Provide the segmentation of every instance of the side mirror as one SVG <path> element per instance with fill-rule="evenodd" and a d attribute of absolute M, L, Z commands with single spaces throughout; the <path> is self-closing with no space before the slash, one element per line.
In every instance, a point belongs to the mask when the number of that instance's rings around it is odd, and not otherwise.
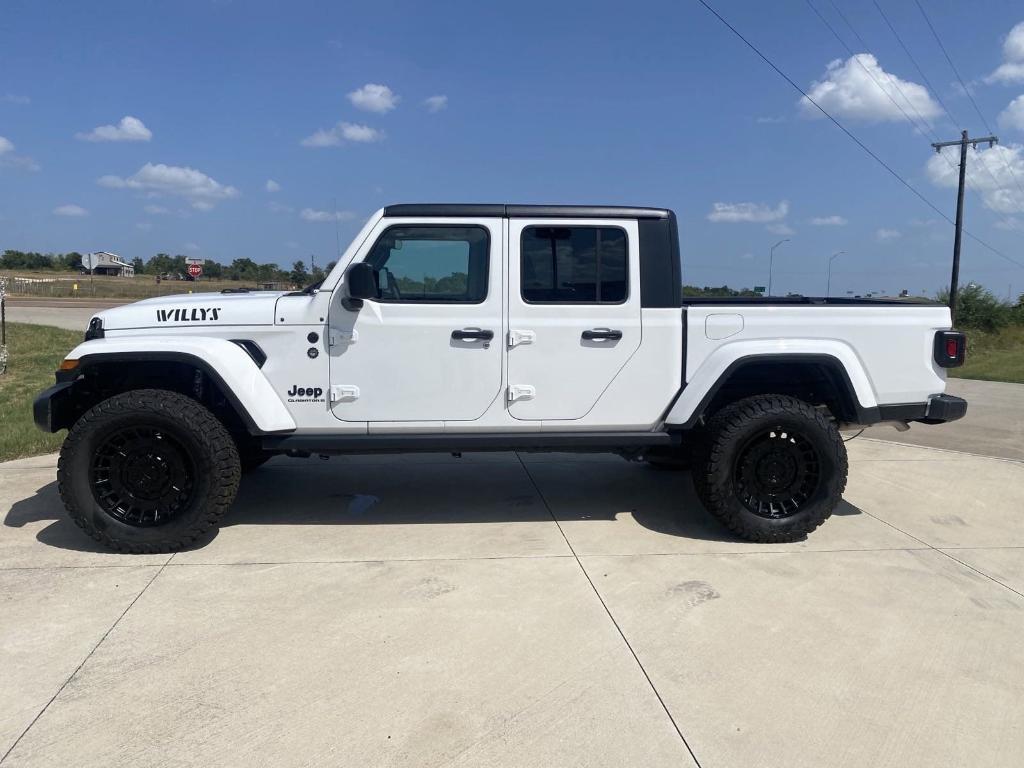
<path fill-rule="evenodd" d="M 358 262 L 350 266 L 345 273 L 345 280 L 348 297 L 352 299 L 376 299 L 379 295 L 376 271 L 368 262 Z"/>

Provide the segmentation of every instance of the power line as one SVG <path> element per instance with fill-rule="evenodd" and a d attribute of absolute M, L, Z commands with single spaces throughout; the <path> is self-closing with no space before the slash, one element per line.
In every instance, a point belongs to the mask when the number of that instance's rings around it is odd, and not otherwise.
<path fill-rule="evenodd" d="M 895 78 L 887 72 L 879 64 L 879 68 L 888 80 L 891 86 L 895 88 L 914 112 L 933 138 L 937 138 L 929 122 L 921 113 L 899 85 L 898 78 Z M 856 38 L 867 52 L 871 52 L 870 47 L 863 38 L 857 31 L 833 0 L 829 1 L 835 11 L 850 31 Z"/>
<path fill-rule="evenodd" d="M 848 129 L 812 98 L 805 91 L 758 48 L 704 0 L 696 0 L 714 16 L 773 70 L 806 99 L 848 137 L 898 181 L 950 225 L 954 225 L 954 221 L 892 168 Z M 964 234 L 998 256 L 1024 269 L 1024 263 L 1010 257 L 964 229 Z"/>
<path fill-rule="evenodd" d="M 876 0 L 872 0 L 883 19 L 911 61 L 954 127 L 958 127 L 958 122 L 944 103 L 936 90 L 931 84 L 924 72 L 903 41 L 899 34 L 893 26 Z M 861 42 L 867 47 L 863 40 L 833 1 L 833 6 Z M 974 186 L 976 192 L 982 194 L 975 177 L 974 179 L 969 173 L 966 180 L 968 187 Z M 982 167 L 998 189 L 1000 185 L 987 165 L 983 162 Z M 953 163 L 945 153 L 941 152 L 939 154 L 951 169 L 957 170 L 957 165 Z M 935 142 L 939 141 L 933 130 L 931 134 Z"/>
<path fill-rule="evenodd" d="M 954 73 L 964 92 L 970 101 L 986 130 L 990 134 L 994 133 L 977 104 L 971 92 L 963 80 L 920 1 L 914 0 L 937 43 Z M 1023 196 L 1024 189 L 1017 178 L 1015 173 L 1003 155 L 998 155 Z M 997 188 L 1001 186 L 985 163 L 982 163 L 995 183 Z"/>
<path fill-rule="evenodd" d="M 893 77 L 880 66 L 879 68 L 889 81 L 892 86 L 896 88 L 910 107 L 914 110 L 924 128 L 914 121 L 864 64 L 818 9 L 812 4 L 811 0 L 805 0 L 806 3 L 832 34 L 846 50 L 850 56 L 862 69 L 880 90 L 910 123 L 914 128 L 922 133 L 928 133 L 936 143 L 940 140 L 928 122 L 919 112 Z M 863 47 L 866 52 L 871 53 L 870 47 L 832 0 L 829 1 L 832 7 Z M 942 158 L 952 170 L 956 171 L 957 167 L 944 153 L 939 153 Z M 992 177 L 997 187 L 998 182 Z"/>
<path fill-rule="evenodd" d="M 937 89 L 933 87 L 919 64 L 876 0 L 872 0 L 873 3 L 888 27 L 895 37 L 899 44 L 910 60 L 926 85 L 949 119 L 953 127 L 959 127 L 959 121 L 955 118 L 942 100 Z"/>

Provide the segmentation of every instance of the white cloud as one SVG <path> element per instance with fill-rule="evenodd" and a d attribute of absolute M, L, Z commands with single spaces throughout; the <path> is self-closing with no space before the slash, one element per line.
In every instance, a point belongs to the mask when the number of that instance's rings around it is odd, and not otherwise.
<path fill-rule="evenodd" d="M 200 246 L 193 242 L 186 242 L 184 245 L 184 249 L 190 251 L 194 252 L 200 250 Z"/>
<path fill-rule="evenodd" d="M 165 207 L 151 204 L 144 206 L 144 211 L 149 214 L 154 215 L 159 215 L 168 214 L 170 210 Z"/>
<path fill-rule="evenodd" d="M 383 139 L 383 132 L 365 125 L 349 123 L 342 121 L 329 130 L 319 129 L 313 134 L 301 140 L 300 144 L 305 147 L 318 148 L 338 146 L 347 141 L 361 143 L 375 142 Z"/>
<path fill-rule="evenodd" d="M 996 228 L 1007 231 L 1024 231 L 1024 221 L 1015 217 L 1008 217 L 998 221 L 994 225 Z"/>
<path fill-rule="evenodd" d="M 102 187 L 131 189 L 146 192 L 152 195 L 170 195 L 182 197 L 189 201 L 194 209 L 207 210 L 217 202 L 239 196 L 239 192 L 235 187 L 221 184 L 202 172 L 193 168 L 147 163 L 135 174 L 126 178 L 110 175 L 99 178 L 96 183 Z"/>
<path fill-rule="evenodd" d="M 22 105 L 26 105 L 31 103 L 31 99 L 26 96 L 14 94 L 7 92 L 2 99 L 0 97 L 0 102 Z"/>
<path fill-rule="evenodd" d="M 0 135 L 0 167 L 11 167 L 18 168 L 30 171 L 39 171 L 40 167 L 31 157 L 14 154 L 15 145 L 11 141 Z"/>
<path fill-rule="evenodd" d="M 76 133 L 75 138 L 85 141 L 96 142 L 109 142 L 136 141 L 148 142 L 152 137 L 152 132 L 137 118 L 130 116 L 124 116 L 117 125 L 105 125 L 97 127 L 87 133 Z"/>
<path fill-rule="evenodd" d="M 978 149 L 968 148 L 968 176 L 970 187 L 979 193 L 985 206 L 1000 214 L 1024 213 L 1024 193 L 1021 189 L 1024 185 L 1024 147 L 1014 144 L 996 145 L 988 149 Z M 932 183 L 939 187 L 955 189 L 958 185 L 958 169 L 956 160 L 951 157 L 946 158 L 934 153 L 926 165 L 927 175 Z"/>
<path fill-rule="evenodd" d="M 275 200 L 267 202 L 267 209 L 274 213 L 291 213 L 295 210 L 293 207 L 280 203 Z"/>
<path fill-rule="evenodd" d="M 941 110 L 924 86 L 904 80 L 885 72 L 871 53 L 860 53 L 844 61 L 840 59 L 829 62 L 824 78 L 813 83 L 809 90 L 809 96 L 823 108 L 835 116 L 876 122 L 904 120 L 900 107 L 909 115 L 929 120 L 938 116 Z M 824 116 L 805 96 L 798 103 L 804 116 L 814 118 Z"/>
<path fill-rule="evenodd" d="M 424 100 L 423 104 L 429 112 L 434 113 L 444 110 L 448 104 L 448 97 L 445 95 L 433 95 Z"/>
<path fill-rule="evenodd" d="M 994 71 L 983 80 L 987 83 L 998 83 L 1007 84 L 1024 82 L 1024 22 L 1020 22 L 1012 28 L 1004 41 L 1003 48 L 1004 62 Z"/>
<path fill-rule="evenodd" d="M 837 215 L 829 215 L 831 216 L 815 217 L 811 219 L 810 223 L 815 226 L 845 226 L 848 222 L 847 218 Z"/>
<path fill-rule="evenodd" d="M 395 109 L 400 99 L 387 85 L 369 83 L 348 94 L 348 100 L 358 109 L 376 113 L 383 114 Z"/>
<path fill-rule="evenodd" d="M 148 231 L 152 229 L 152 222 L 139 222 L 135 224 L 136 228 L 142 231 Z"/>
<path fill-rule="evenodd" d="M 68 217 L 83 217 L 88 215 L 88 211 L 83 207 L 73 204 L 64 204 L 53 209 L 53 213 L 56 215 Z"/>
<path fill-rule="evenodd" d="M 998 118 L 999 125 L 1005 130 L 1016 130 L 1024 132 L 1024 94 L 1012 100 L 1009 104 L 1000 114 Z"/>
<path fill-rule="evenodd" d="M 270 193 L 274 193 L 280 191 L 282 188 L 280 184 L 273 180 L 267 180 L 265 186 L 265 190 Z"/>
<path fill-rule="evenodd" d="M 788 213 L 789 203 L 783 200 L 774 208 L 764 204 L 746 202 L 742 203 L 729 203 L 717 202 L 713 203 L 712 210 L 707 216 L 708 220 L 717 223 L 735 223 L 739 222 L 760 223 L 766 223 L 783 220 Z"/>
<path fill-rule="evenodd" d="M 893 229 L 881 228 L 875 232 L 876 238 L 880 241 L 886 241 L 900 238 L 903 234 L 899 231 Z"/>
<path fill-rule="evenodd" d="M 786 223 L 770 224 L 765 228 L 770 232 L 782 236 L 787 236 L 795 234 L 796 231 Z"/>
<path fill-rule="evenodd" d="M 350 221 L 356 218 L 356 213 L 349 211 L 335 211 L 317 210 L 306 208 L 300 212 L 300 217 L 304 220 L 310 222 Z"/>

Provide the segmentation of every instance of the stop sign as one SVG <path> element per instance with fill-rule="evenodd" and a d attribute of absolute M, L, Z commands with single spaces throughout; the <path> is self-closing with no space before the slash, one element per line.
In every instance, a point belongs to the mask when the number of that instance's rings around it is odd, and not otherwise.
<path fill-rule="evenodd" d="M 199 277 L 202 273 L 202 265 L 200 264 L 193 263 L 187 265 L 187 272 L 191 277 L 195 278 Z"/>

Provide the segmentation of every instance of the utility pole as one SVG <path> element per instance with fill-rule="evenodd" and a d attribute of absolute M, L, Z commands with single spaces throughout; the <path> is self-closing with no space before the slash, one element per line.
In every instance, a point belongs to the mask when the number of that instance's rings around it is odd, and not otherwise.
<path fill-rule="evenodd" d="M 967 153 L 967 148 L 970 143 L 976 150 L 979 143 L 988 143 L 990 148 L 999 141 L 996 136 L 989 136 L 981 138 L 969 139 L 967 130 L 963 130 L 960 140 L 932 143 L 937 153 L 941 153 L 942 149 L 948 146 L 960 146 L 959 180 L 955 230 L 954 250 L 949 293 L 949 306 L 951 313 L 951 322 L 955 326 L 955 313 L 959 274 L 963 222 Z"/>
<path fill-rule="evenodd" d="M 832 262 L 839 256 L 845 254 L 845 251 L 839 251 L 832 255 L 829 260 L 828 265 L 828 272 L 827 283 L 826 298 L 830 298 L 830 288 L 831 276 Z"/>
<path fill-rule="evenodd" d="M 789 242 L 789 239 L 782 239 L 770 248 L 770 255 L 769 278 L 767 295 L 772 297 L 772 275 L 774 251 L 778 246 L 786 242 Z"/>

